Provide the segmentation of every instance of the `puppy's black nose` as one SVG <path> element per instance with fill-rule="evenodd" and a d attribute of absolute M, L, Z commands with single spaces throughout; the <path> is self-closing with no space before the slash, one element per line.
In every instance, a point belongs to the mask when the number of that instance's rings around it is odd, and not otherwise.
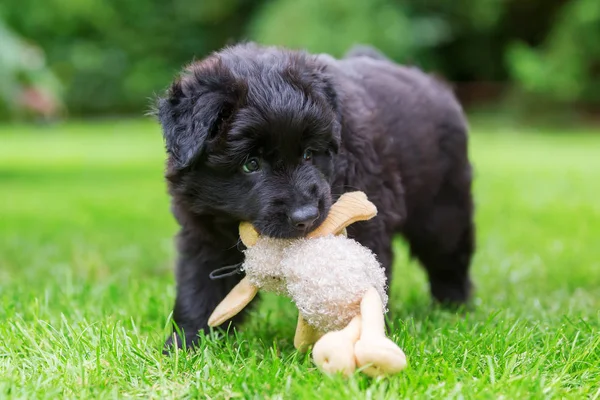
<path fill-rule="evenodd" d="M 315 206 L 310 205 L 308 206 L 303 206 L 292 210 L 289 216 L 290 223 L 300 230 L 305 230 L 311 227 L 316 220 L 319 216 L 319 209 Z"/>

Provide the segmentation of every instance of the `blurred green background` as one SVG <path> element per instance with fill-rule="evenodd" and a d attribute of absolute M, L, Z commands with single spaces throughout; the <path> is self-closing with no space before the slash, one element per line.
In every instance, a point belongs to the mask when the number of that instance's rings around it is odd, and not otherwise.
<path fill-rule="evenodd" d="M 600 0 L 50 0 L 0 0 L 0 339 L 0 398 L 168 398 L 379 399 L 415 398 L 600 399 L 600 157 L 600 47 Z M 268 296 L 240 332 L 224 341 L 204 341 L 196 355 L 159 356 L 163 341 L 170 331 L 170 316 L 175 294 L 173 237 L 176 231 L 163 176 L 165 154 L 158 122 L 145 117 L 154 96 L 165 89 L 183 65 L 240 39 L 343 55 L 352 44 L 373 44 L 399 62 L 420 66 L 450 81 L 468 110 L 471 127 L 470 151 L 474 165 L 478 246 L 473 263 L 476 308 L 463 317 L 432 308 L 425 273 L 409 256 L 403 240 L 395 241 L 396 263 L 390 305 L 393 325 L 389 335 L 406 351 L 410 367 L 397 378 L 377 381 L 324 379 L 311 362 L 294 351 L 292 339 L 297 316 L 292 303 Z"/>
<path fill-rule="evenodd" d="M 0 119 L 14 118 L 116 115 L 138 115 L 146 111 L 153 95 L 163 90 L 182 65 L 237 40 L 255 40 L 262 43 L 286 45 L 340 56 L 354 43 L 367 43 L 377 46 L 397 61 L 421 66 L 453 82 L 462 101 L 471 108 L 493 105 L 522 116 L 559 110 L 587 120 L 600 109 L 600 0 L 327 0 L 175 0 L 167 2 L 156 0 L 48 0 L 42 4 L 39 0 L 3 0 L 0 5 Z"/>

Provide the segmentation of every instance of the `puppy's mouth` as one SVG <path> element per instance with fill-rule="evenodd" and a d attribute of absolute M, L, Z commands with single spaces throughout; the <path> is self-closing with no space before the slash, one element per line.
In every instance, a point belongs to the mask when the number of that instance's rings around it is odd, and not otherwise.
<path fill-rule="evenodd" d="M 289 216 L 285 213 L 278 213 L 268 218 L 256 220 L 253 223 L 256 229 L 261 235 L 275 238 L 286 239 L 295 239 L 304 237 L 319 227 L 324 221 L 326 219 L 330 209 L 330 202 L 325 199 L 321 199 L 318 204 L 318 216 L 310 224 L 304 225 L 300 225 L 290 222 Z"/>

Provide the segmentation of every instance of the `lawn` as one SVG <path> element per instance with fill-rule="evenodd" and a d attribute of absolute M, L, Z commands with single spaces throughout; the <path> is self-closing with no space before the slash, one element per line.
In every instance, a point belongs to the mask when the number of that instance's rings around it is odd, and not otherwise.
<path fill-rule="evenodd" d="M 474 311 L 460 316 L 431 307 L 425 277 L 419 266 L 409 261 L 403 243 L 398 240 L 391 306 L 392 338 L 405 350 L 410 364 L 405 372 L 389 379 L 370 380 L 360 374 L 348 380 L 326 377 L 314 368 L 309 357 L 295 353 L 292 342 L 297 314 L 287 301 L 269 296 L 235 335 L 225 340 L 203 337 L 201 350 L 194 354 L 179 353 L 169 358 L 160 354 L 174 297 L 172 236 L 176 230 L 162 178 L 164 155 L 159 129 L 150 121 L 105 121 L 59 125 L 51 127 L 0 126 L 0 398 L 195 398 L 287 398 L 291 399 L 468 398 L 600 398 L 600 134 L 591 130 L 521 129 L 474 124 L 471 151 L 476 171 L 478 250 L 472 267 L 477 289 Z"/>

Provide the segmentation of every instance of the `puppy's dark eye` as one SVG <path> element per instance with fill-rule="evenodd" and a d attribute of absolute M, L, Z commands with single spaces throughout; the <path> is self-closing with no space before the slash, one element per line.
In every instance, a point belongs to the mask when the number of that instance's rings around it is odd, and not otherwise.
<path fill-rule="evenodd" d="M 249 159 L 248 159 L 244 165 L 242 167 L 243 172 L 248 173 L 257 172 L 260 168 L 260 161 L 258 158 L 254 157 Z"/>
<path fill-rule="evenodd" d="M 313 155 L 313 153 L 311 149 L 306 149 L 303 154 L 303 160 L 307 161 L 312 159 Z"/>

